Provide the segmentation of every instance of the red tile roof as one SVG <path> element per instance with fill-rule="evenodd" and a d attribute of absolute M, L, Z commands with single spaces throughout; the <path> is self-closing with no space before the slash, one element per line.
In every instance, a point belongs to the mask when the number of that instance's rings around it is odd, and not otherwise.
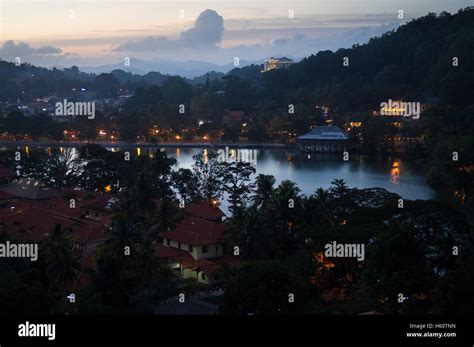
<path fill-rule="evenodd" d="M 219 207 L 216 207 L 207 202 L 202 202 L 198 203 L 190 204 L 184 208 L 185 210 L 194 216 L 209 220 L 219 219 L 226 215 L 222 211 Z"/>
<path fill-rule="evenodd" d="M 51 231 L 56 223 L 61 224 L 62 228 L 68 232 L 77 243 L 84 244 L 90 240 L 96 240 L 105 239 L 104 230 L 104 226 L 99 222 L 83 218 L 83 211 L 79 208 L 70 208 L 68 201 L 59 197 L 42 201 L 28 201 L 22 200 L 10 203 L 0 209 L 0 223 L 5 224 L 7 232 L 15 235 L 19 238 L 24 240 L 39 241 L 43 240 Z"/>
<path fill-rule="evenodd" d="M 117 198 L 112 195 L 106 194 L 95 194 L 95 198 L 89 200 L 89 199 L 84 200 L 79 204 L 81 208 L 85 209 L 99 212 L 112 213 L 116 202 L 118 202 Z"/>
<path fill-rule="evenodd" d="M 173 230 L 160 233 L 160 237 L 195 246 L 201 245 L 212 244 L 221 241 L 224 237 L 224 227 L 221 223 L 217 223 L 202 219 L 193 217 L 189 217 L 180 222 Z"/>
<path fill-rule="evenodd" d="M 171 247 L 167 247 L 163 245 L 159 242 L 155 242 L 155 250 L 154 255 L 160 258 L 169 258 L 181 256 L 184 251 Z"/>
<path fill-rule="evenodd" d="M 37 200 L 53 198 L 60 195 L 59 191 L 48 186 L 37 180 L 23 178 L 15 181 L 9 185 L 3 186 L 0 189 L 2 191 L 23 199 Z"/>

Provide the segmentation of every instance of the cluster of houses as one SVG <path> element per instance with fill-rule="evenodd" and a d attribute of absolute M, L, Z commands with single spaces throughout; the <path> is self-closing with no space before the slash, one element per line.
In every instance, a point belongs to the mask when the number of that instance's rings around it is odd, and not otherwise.
<path fill-rule="evenodd" d="M 58 103 L 64 103 L 65 99 L 68 102 L 94 102 L 96 110 L 100 111 L 104 111 L 108 109 L 118 109 L 131 95 L 118 95 L 115 97 L 97 98 L 96 92 L 82 88 L 78 90 L 74 89 L 70 92 L 59 95 L 54 94 L 46 97 L 41 97 L 33 96 L 27 101 L 22 101 L 19 99 L 15 102 L 0 102 L 0 110 L 4 110 L 8 112 L 16 110 L 20 110 L 27 117 L 39 114 L 46 114 L 54 117 L 52 118 L 59 122 L 65 122 L 71 119 L 70 118 L 56 113 Z"/>
<path fill-rule="evenodd" d="M 74 242 L 76 251 L 82 267 L 76 281 L 69 286 L 73 289 L 86 287 L 91 284 L 94 271 L 96 271 L 95 256 L 98 247 L 110 238 L 109 227 L 116 211 L 118 198 L 110 194 L 72 191 L 62 191 L 48 187 L 37 180 L 21 178 L 17 179 L 15 173 L 7 168 L 0 166 L 0 230 L 4 230 L 18 240 L 39 243 L 46 238 L 56 224 L 60 224 L 62 228 Z M 224 281 L 223 271 L 241 266 L 241 261 L 238 256 L 227 255 L 225 251 L 228 238 L 222 222 L 225 215 L 219 208 L 206 202 L 189 205 L 180 210 L 181 221 L 171 229 L 160 233 L 155 245 L 155 256 L 164 260 L 174 272 L 178 276 L 185 280 L 198 282 L 207 285 L 217 284 Z M 73 195 L 74 203 L 70 203 Z M 158 207 L 160 201 L 156 201 Z"/>

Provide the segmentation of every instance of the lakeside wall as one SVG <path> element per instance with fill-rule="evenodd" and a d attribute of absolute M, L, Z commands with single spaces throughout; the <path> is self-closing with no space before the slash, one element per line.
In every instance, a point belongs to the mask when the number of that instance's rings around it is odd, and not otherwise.
<path fill-rule="evenodd" d="M 146 147 L 150 148 L 173 147 L 191 147 L 214 148 L 232 147 L 233 148 L 260 148 L 283 149 L 297 149 L 297 145 L 289 145 L 270 143 L 217 143 L 195 142 L 177 142 L 155 143 L 144 142 L 134 143 L 125 142 L 91 141 L 39 141 L 19 140 L 15 141 L 11 140 L 0 140 L 0 145 L 9 146 L 37 146 L 60 147 L 78 147 L 90 144 L 96 144 L 105 147 L 117 147 L 121 148 L 128 147 Z"/>

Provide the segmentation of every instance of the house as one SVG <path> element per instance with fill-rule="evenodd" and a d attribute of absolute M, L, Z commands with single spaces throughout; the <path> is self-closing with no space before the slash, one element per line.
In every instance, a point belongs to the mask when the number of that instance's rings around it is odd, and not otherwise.
<path fill-rule="evenodd" d="M 9 184 L 5 186 L 0 187 L 0 191 L 9 194 L 18 198 L 32 200 L 43 200 L 48 199 L 59 196 L 60 192 L 57 190 L 52 188 L 37 180 L 31 179 L 22 178 Z"/>
<path fill-rule="evenodd" d="M 91 219 L 99 221 L 108 221 L 111 217 L 118 201 L 117 197 L 107 194 L 95 194 L 90 201 L 88 199 L 84 200 L 80 203 L 80 207 L 84 210 L 85 218 Z"/>
<path fill-rule="evenodd" d="M 214 222 L 222 222 L 222 219 L 225 215 L 221 209 L 211 203 L 207 202 L 201 202 L 197 203 L 191 203 L 185 207 L 185 211 L 194 216 Z"/>
<path fill-rule="evenodd" d="M 183 279 L 191 278 L 205 284 L 213 284 L 220 283 L 224 281 L 222 270 L 226 266 L 231 269 L 235 268 L 241 265 L 241 261 L 238 256 L 224 255 L 224 249 L 227 238 L 225 233 L 223 224 L 200 218 L 194 217 L 189 217 L 184 219 L 172 230 L 159 233 L 161 241 L 155 244 L 155 255 L 163 259 L 167 262 L 169 267 L 176 271 Z"/>
<path fill-rule="evenodd" d="M 300 150 L 304 152 L 331 152 L 333 153 L 345 151 L 349 137 L 342 129 L 336 126 L 316 126 L 309 132 L 297 138 Z"/>
<path fill-rule="evenodd" d="M 56 224 L 60 224 L 62 229 L 71 237 L 75 244 L 77 252 L 82 252 L 91 247 L 88 245 L 92 242 L 96 244 L 99 239 L 105 240 L 104 229 L 102 224 L 92 220 L 88 220 L 84 218 L 84 211 L 80 208 L 71 208 L 68 200 L 61 197 L 48 198 L 50 199 L 38 200 L 19 199 L 0 206 L 0 222 L 7 231 L 10 234 L 21 240 L 27 240 L 35 242 L 41 242 L 53 229 Z"/>

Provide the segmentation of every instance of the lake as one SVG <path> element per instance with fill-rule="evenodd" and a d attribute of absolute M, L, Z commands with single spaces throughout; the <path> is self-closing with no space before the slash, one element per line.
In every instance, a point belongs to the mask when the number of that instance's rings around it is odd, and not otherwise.
<path fill-rule="evenodd" d="M 341 155 L 314 154 L 302 153 L 297 150 L 273 149 L 257 149 L 256 172 L 275 176 L 278 183 L 284 180 L 290 180 L 296 183 L 303 193 L 307 195 L 311 194 L 319 187 L 328 188 L 332 180 L 337 178 L 345 180 L 350 187 L 365 188 L 379 187 L 398 194 L 404 198 L 413 200 L 418 199 L 439 199 L 438 193 L 429 186 L 422 171 L 405 163 L 398 158 L 378 159 L 358 158 L 344 162 Z M 193 161 L 192 156 L 203 148 L 164 148 L 167 154 L 177 159 L 179 168 L 191 168 Z"/>
<path fill-rule="evenodd" d="M 342 155 L 326 154 L 310 154 L 291 149 L 272 148 L 251 149 L 256 153 L 256 160 L 255 165 L 257 174 L 273 175 L 278 183 L 284 180 L 290 180 L 296 183 L 302 192 L 307 195 L 312 194 L 319 187 L 328 188 L 332 180 L 337 178 L 345 180 L 350 187 L 365 188 L 380 187 L 397 194 L 406 199 L 442 199 L 439 192 L 433 189 L 426 181 L 423 171 L 397 158 L 376 159 L 359 157 L 354 157 L 347 161 L 342 161 Z M 177 168 L 191 168 L 193 163 L 193 155 L 206 149 L 195 147 L 164 147 L 164 151 L 169 155 L 177 159 Z M 129 149 L 132 155 L 149 155 L 160 149 L 149 147 L 134 147 Z M 107 148 L 114 152 L 124 150 L 124 148 Z M 21 149 L 26 149 L 23 145 Z"/>

